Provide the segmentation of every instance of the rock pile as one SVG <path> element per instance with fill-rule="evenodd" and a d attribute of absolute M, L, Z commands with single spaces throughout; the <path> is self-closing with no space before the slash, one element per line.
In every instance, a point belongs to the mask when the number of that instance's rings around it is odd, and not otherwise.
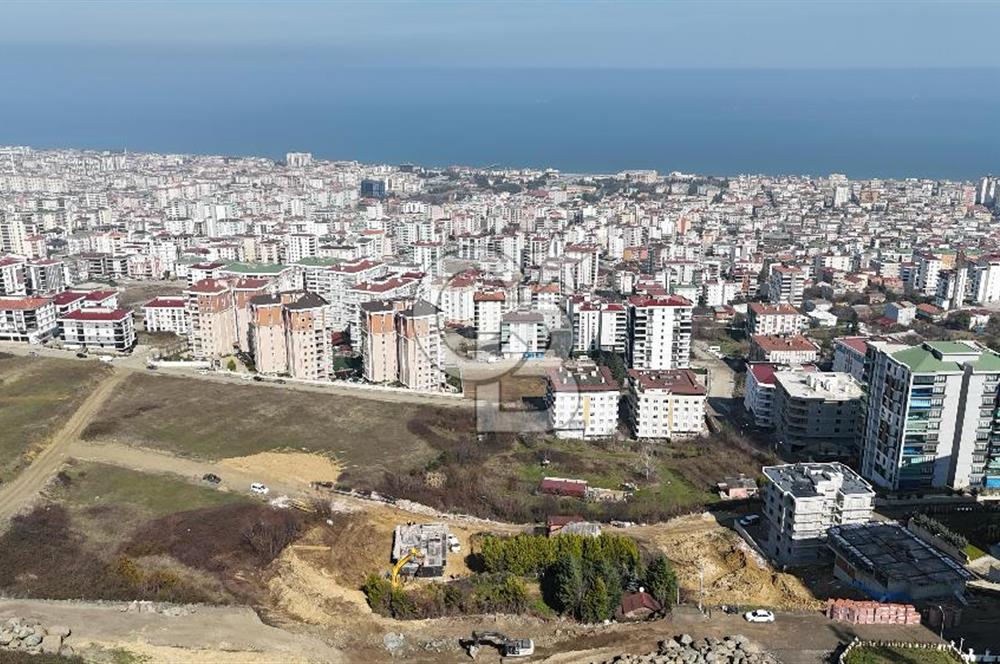
<path fill-rule="evenodd" d="M 640 655 L 622 654 L 602 664 L 780 664 L 774 656 L 761 650 L 746 637 L 741 635 L 728 636 L 720 639 L 709 637 L 696 642 L 689 634 L 683 634 L 672 639 L 660 641 L 658 651 Z"/>
<path fill-rule="evenodd" d="M 63 626 L 55 626 L 45 627 L 35 620 L 18 618 L 14 617 L 0 623 L 0 650 L 13 650 L 36 654 L 42 653 L 69 656 L 73 654 L 72 648 L 64 640 L 71 634 L 70 628 Z"/>

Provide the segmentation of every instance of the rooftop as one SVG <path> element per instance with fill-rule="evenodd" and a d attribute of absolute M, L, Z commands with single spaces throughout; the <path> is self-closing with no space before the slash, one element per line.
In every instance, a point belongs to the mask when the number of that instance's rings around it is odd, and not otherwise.
<path fill-rule="evenodd" d="M 920 539 L 895 521 L 837 526 L 830 529 L 828 543 L 839 555 L 858 567 L 889 580 L 904 581 L 912 585 L 924 585 L 960 583 L 972 579 L 973 575 L 942 552 Z"/>
<path fill-rule="evenodd" d="M 827 401 L 848 401 L 862 398 L 864 392 L 861 384 L 848 373 L 836 372 L 811 372 L 794 370 L 790 371 L 777 372 L 774 377 L 776 381 L 791 397 L 803 399 L 811 399 Z"/>
<path fill-rule="evenodd" d="M 827 491 L 834 490 L 845 495 L 875 495 L 872 487 L 854 471 L 842 463 L 834 462 L 830 463 L 801 463 L 764 467 L 761 472 L 784 493 L 789 493 L 796 498 L 811 498 L 826 495 Z"/>
<path fill-rule="evenodd" d="M 629 377 L 644 390 L 667 390 L 673 394 L 688 395 L 706 395 L 706 389 L 698 380 L 696 374 L 688 369 L 658 370 L 638 370 L 632 369 L 628 371 Z"/>
<path fill-rule="evenodd" d="M 555 392 L 620 392 L 620 386 L 614 379 L 608 367 L 589 363 L 566 363 L 561 368 L 551 367 L 546 370 L 546 375 L 551 389 Z"/>

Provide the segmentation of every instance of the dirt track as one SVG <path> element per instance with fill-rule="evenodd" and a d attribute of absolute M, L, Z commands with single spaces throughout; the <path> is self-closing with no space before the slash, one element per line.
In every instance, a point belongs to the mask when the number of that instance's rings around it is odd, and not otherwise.
<path fill-rule="evenodd" d="M 0 531 L 7 522 L 36 498 L 39 492 L 68 458 L 67 449 L 72 442 L 78 439 L 81 433 L 124 377 L 124 372 L 116 371 L 98 385 L 59 431 L 52 436 L 47 445 L 34 459 L 31 464 L 9 483 L 0 487 Z"/>
<path fill-rule="evenodd" d="M 199 606 L 189 615 L 170 616 L 149 612 L 122 611 L 128 603 L 107 602 L 103 603 L 36 600 L 0 600 L 0 621 L 9 617 L 35 618 L 49 625 L 57 624 L 69 626 L 73 631 L 69 643 L 78 650 L 87 643 L 128 648 L 132 643 L 168 648 L 182 648 L 203 651 L 210 662 L 213 654 L 235 653 L 243 655 L 235 661 L 258 663 L 313 662 L 335 663 L 346 661 L 341 653 L 315 638 L 291 633 L 262 623 L 257 615 L 248 607 L 215 607 Z M 173 656 L 167 651 L 153 656 L 152 661 L 169 662 Z M 176 661 L 190 661 L 187 656 L 181 655 Z"/>

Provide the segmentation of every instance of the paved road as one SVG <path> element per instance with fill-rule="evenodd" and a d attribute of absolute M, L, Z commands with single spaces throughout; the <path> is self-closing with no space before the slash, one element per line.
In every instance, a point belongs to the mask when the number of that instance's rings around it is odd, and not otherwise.
<path fill-rule="evenodd" d="M 290 379 L 281 384 L 271 380 L 259 382 L 247 379 L 248 374 L 238 374 L 222 371 L 202 374 L 193 368 L 161 368 L 153 371 L 146 368 L 146 362 L 150 349 L 139 345 L 129 356 L 116 356 L 111 365 L 124 372 L 140 372 L 149 375 L 173 376 L 219 383 L 251 385 L 263 389 L 281 389 L 328 394 L 392 403 L 408 403 L 463 408 L 472 408 L 474 404 L 472 400 L 428 392 L 410 391 L 393 391 L 342 382 L 320 383 L 301 383 Z M 97 361 L 95 355 L 87 359 L 78 359 L 73 351 L 5 342 L 0 342 L 0 351 L 25 356 L 33 353 L 40 356 L 79 361 Z"/>
<path fill-rule="evenodd" d="M 735 385 L 735 374 L 729 365 L 707 352 L 707 344 L 699 341 L 693 341 L 692 346 L 693 358 L 691 362 L 692 366 L 704 368 L 709 371 L 708 388 L 708 410 L 717 417 L 727 417 L 734 397 Z"/>
<path fill-rule="evenodd" d="M 65 625 L 73 630 L 68 642 L 74 648 L 87 642 L 113 645 L 142 642 L 154 645 L 213 651 L 246 652 L 250 662 L 286 662 L 290 655 L 296 659 L 336 664 L 345 661 L 343 654 L 313 637 L 293 633 L 264 624 L 250 607 L 222 607 L 198 606 L 188 615 L 168 616 L 152 612 L 124 611 L 128 603 L 0 599 L 0 622 L 9 617 L 34 618 L 47 625 Z"/>
<path fill-rule="evenodd" d="M 8 483 L 0 485 L 0 529 L 14 516 L 33 501 L 39 492 L 67 459 L 67 449 L 71 443 L 79 438 L 81 433 L 124 377 L 126 372 L 116 370 L 101 382 L 93 392 L 89 395 L 61 429 L 52 436 L 47 445 L 34 459 L 31 464 Z"/>

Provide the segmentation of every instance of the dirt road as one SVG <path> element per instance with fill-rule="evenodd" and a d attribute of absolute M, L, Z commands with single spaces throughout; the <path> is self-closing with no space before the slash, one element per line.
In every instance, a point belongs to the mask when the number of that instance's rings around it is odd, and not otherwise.
<path fill-rule="evenodd" d="M 10 482 L 0 486 L 0 529 L 22 509 L 30 504 L 53 475 L 68 458 L 67 447 L 74 441 L 79 439 L 81 433 L 124 377 L 124 372 L 115 371 L 97 386 L 61 429 L 52 436 L 47 445 L 34 459 L 31 464 Z"/>
<path fill-rule="evenodd" d="M 131 643 L 172 648 L 184 648 L 186 652 L 211 651 L 243 654 L 239 661 L 256 663 L 313 662 L 336 663 L 346 661 L 341 653 L 315 638 L 290 632 L 264 624 L 253 610 L 247 607 L 227 607 L 197 606 L 187 615 L 170 616 L 152 612 L 124 611 L 128 603 L 31 600 L 0 600 L 0 622 L 9 617 L 34 618 L 48 625 L 65 625 L 73 629 L 69 642 L 77 651 L 86 644 L 128 647 Z M 169 657 L 164 659 L 154 657 L 154 661 L 169 661 Z"/>

